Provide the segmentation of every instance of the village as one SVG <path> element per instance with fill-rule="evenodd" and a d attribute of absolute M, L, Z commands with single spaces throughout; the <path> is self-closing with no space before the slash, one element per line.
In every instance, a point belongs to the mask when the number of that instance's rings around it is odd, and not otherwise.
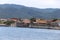
<path fill-rule="evenodd" d="M 16 18 L 0 18 L 0 26 L 3 27 L 23 27 L 28 28 L 26 27 L 31 28 L 40 28 L 53 29 L 60 29 L 60 20 L 58 19 L 53 19 L 49 20 L 37 18 L 26 19 Z"/>

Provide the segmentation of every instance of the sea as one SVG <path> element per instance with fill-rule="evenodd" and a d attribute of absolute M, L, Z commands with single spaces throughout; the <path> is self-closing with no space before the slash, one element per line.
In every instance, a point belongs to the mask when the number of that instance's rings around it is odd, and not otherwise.
<path fill-rule="evenodd" d="M 60 40 L 60 30 L 56 30 L 48 29 L 41 29 L 29 28 L 25 28 L 13 27 L 0 27 L 0 40 Z"/>

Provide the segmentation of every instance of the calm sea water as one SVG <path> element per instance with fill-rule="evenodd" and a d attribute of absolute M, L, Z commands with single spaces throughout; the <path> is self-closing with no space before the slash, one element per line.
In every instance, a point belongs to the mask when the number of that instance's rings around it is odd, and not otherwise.
<path fill-rule="evenodd" d="M 60 40 L 60 30 L 55 30 L 43 29 L 38 29 L 26 28 L 22 28 L 10 27 L 0 27 L 0 40 Z"/>

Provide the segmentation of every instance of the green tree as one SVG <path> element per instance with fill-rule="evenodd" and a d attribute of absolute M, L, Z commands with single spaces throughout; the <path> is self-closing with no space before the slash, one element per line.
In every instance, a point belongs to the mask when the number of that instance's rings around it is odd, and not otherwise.
<path fill-rule="evenodd" d="M 12 25 L 10 24 L 15 23 L 15 21 L 8 21 L 4 22 L 4 24 L 8 25 Z"/>
<path fill-rule="evenodd" d="M 2 21 L 0 19 L 0 24 L 2 24 Z"/>
<path fill-rule="evenodd" d="M 55 18 L 51 21 L 54 22 L 58 20 L 58 19 Z"/>
<path fill-rule="evenodd" d="M 36 18 L 32 18 L 30 19 L 31 23 L 36 22 Z"/>

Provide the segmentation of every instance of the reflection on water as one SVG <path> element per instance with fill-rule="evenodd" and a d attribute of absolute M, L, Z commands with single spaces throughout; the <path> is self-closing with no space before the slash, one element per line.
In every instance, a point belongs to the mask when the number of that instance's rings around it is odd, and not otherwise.
<path fill-rule="evenodd" d="M 26 28 L 22 28 L 10 27 L 0 27 L 0 40 L 60 40 L 60 30 L 55 30 L 43 29 L 38 29 Z"/>

